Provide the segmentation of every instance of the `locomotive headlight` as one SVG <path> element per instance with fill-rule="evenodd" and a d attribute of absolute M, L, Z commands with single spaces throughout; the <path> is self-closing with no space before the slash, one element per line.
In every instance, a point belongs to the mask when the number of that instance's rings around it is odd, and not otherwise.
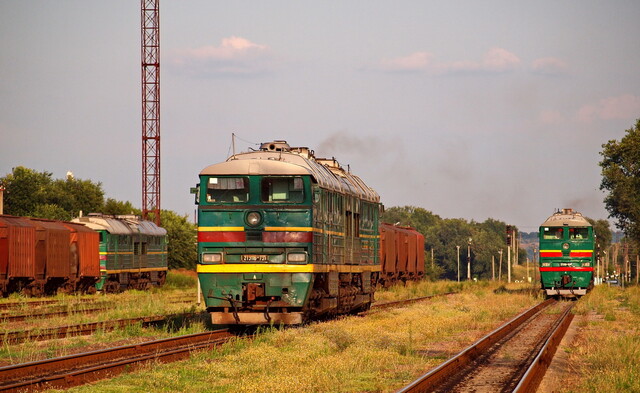
<path fill-rule="evenodd" d="M 568 250 L 570 246 L 569 243 L 564 243 L 562 246 L 562 247 L 564 250 Z"/>
<path fill-rule="evenodd" d="M 221 263 L 223 259 L 222 253 L 203 253 L 202 256 L 202 261 L 203 263 L 212 264 Z"/>
<path fill-rule="evenodd" d="M 262 220 L 262 215 L 258 212 L 253 211 L 248 213 L 246 217 L 246 221 L 250 226 L 254 226 L 254 227 L 260 224 Z"/>
<path fill-rule="evenodd" d="M 287 262 L 297 264 L 304 264 L 307 260 L 307 256 L 306 252 L 294 252 L 287 254 Z"/>

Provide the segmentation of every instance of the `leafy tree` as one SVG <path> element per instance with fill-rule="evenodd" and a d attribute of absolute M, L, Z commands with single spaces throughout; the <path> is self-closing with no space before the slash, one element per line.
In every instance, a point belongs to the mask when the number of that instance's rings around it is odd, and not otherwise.
<path fill-rule="evenodd" d="M 32 216 L 36 208 L 40 204 L 46 204 L 47 189 L 52 185 L 52 173 L 46 172 L 40 172 L 20 166 L 13 168 L 11 173 L 0 179 L 0 183 L 4 186 L 5 190 L 4 195 L 4 210 L 5 214 L 20 216 Z"/>
<path fill-rule="evenodd" d="M 134 207 L 131 202 L 128 201 L 124 202 L 116 200 L 112 198 L 107 198 L 104 205 L 102 209 L 102 214 L 119 215 L 125 215 L 130 214 L 141 215 L 142 213 L 140 209 Z"/>
<path fill-rule="evenodd" d="M 80 211 L 87 213 L 94 212 L 100 212 L 104 204 L 104 194 L 101 183 L 94 183 L 89 180 L 76 179 L 70 176 L 63 180 L 59 179 L 54 181 L 51 187 L 47 198 L 48 202 L 57 205 L 69 213 L 74 217 L 78 216 Z"/>
<path fill-rule="evenodd" d="M 599 189 L 609 191 L 604 201 L 610 217 L 615 218 L 617 227 L 624 231 L 626 236 L 640 242 L 640 119 L 637 119 L 634 127 L 626 130 L 626 134 L 620 141 L 612 140 L 602 145 L 603 149 L 600 153 L 603 158 L 599 164 L 602 169 L 602 181 Z"/>
<path fill-rule="evenodd" d="M 161 210 L 161 218 L 162 226 L 168 231 L 168 262 L 170 268 L 183 268 L 194 269 L 197 260 L 196 241 L 197 230 L 195 224 L 189 223 L 187 216 L 181 216 L 172 211 Z"/>
<path fill-rule="evenodd" d="M 50 204 L 38 204 L 29 216 L 54 220 L 70 221 L 73 217 L 70 213 L 59 206 L 55 204 Z"/>
<path fill-rule="evenodd" d="M 595 252 L 601 256 L 603 256 L 602 251 L 608 250 L 609 246 L 611 245 L 612 239 L 612 233 L 609 226 L 609 221 L 602 219 L 596 220 L 586 217 L 587 220 L 592 224 L 594 233 L 596 237 L 595 246 Z"/>
<path fill-rule="evenodd" d="M 51 172 L 40 172 L 20 166 L 13 169 L 11 173 L 0 179 L 5 188 L 5 213 L 20 216 L 31 216 L 36 217 L 67 220 L 77 216 L 81 210 L 87 212 L 98 212 L 103 208 L 104 194 L 101 184 L 68 176 L 65 180 L 53 180 Z"/>
<path fill-rule="evenodd" d="M 393 224 L 398 223 L 403 226 L 409 226 L 414 228 L 420 233 L 425 234 L 428 228 L 436 224 L 440 220 L 440 217 L 423 208 L 411 206 L 406 206 L 402 207 L 392 207 L 386 210 L 381 217 L 381 221 Z"/>

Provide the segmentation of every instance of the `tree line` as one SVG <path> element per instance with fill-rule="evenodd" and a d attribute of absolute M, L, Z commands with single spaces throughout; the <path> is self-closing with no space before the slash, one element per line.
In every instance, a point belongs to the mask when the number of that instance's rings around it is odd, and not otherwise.
<path fill-rule="evenodd" d="M 128 201 L 121 201 L 111 198 L 105 198 L 105 193 L 100 182 L 96 183 L 90 180 L 78 179 L 69 174 L 63 179 L 54 179 L 52 173 L 46 171 L 42 172 L 19 166 L 5 176 L 0 178 L 0 184 L 4 189 L 4 213 L 9 215 L 33 217 L 68 221 L 78 216 L 81 211 L 85 214 L 94 212 L 112 215 L 123 215 L 130 214 L 141 215 L 141 210 L 135 207 Z M 172 211 L 161 210 L 161 219 L 163 227 L 167 230 L 168 244 L 168 263 L 170 268 L 194 268 L 197 258 L 195 246 L 196 226 L 188 221 L 187 216 L 182 216 Z"/>
<path fill-rule="evenodd" d="M 442 218 L 423 208 L 410 206 L 388 208 L 381 218 L 385 221 L 413 227 L 425 236 L 426 260 L 426 274 L 432 278 L 457 279 L 458 271 L 457 264 L 459 251 L 461 264 L 461 277 L 466 277 L 467 250 L 471 261 L 471 272 L 473 277 L 484 279 L 492 277 L 492 258 L 498 258 L 500 250 L 504 260 L 506 252 L 505 231 L 507 223 L 492 219 L 481 222 Z M 20 166 L 0 179 L 0 186 L 5 188 L 4 196 L 5 214 L 63 220 L 71 220 L 81 212 L 100 212 L 106 214 L 142 214 L 131 203 L 106 198 L 101 184 L 68 175 L 65 179 L 53 179 L 51 172 L 40 172 Z M 626 250 L 635 250 L 636 257 L 640 248 L 640 118 L 632 128 L 626 130 L 622 140 L 611 140 L 602 146 L 600 166 L 602 170 L 602 180 L 600 189 L 606 192 L 604 202 L 610 218 L 615 218 L 617 227 L 625 233 Z M 195 245 L 196 226 L 188 221 L 187 217 L 168 210 L 162 210 L 161 219 L 169 237 L 169 267 L 174 268 L 194 268 L 197 258 Z M 596 252 L 608 249 L 613 238 L 607 220 L 590 220 L 598 237 Z M 518 248 L 516 259 L 526 260 L 526 251 Z"/>

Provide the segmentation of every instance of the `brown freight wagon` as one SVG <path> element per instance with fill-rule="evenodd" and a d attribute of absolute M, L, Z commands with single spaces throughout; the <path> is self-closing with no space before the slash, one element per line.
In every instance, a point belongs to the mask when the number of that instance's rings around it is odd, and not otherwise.
<path fill-rule="evenodd" d="M 380 257 L 381 271 L 379 285 L 385 287 L 393 285 L 399 281 L 404 282 L 411 280 L 418 280 L 424 277 L 424 236 L 412 228 L 393 225 L 385 223 L 381 223 L 379 227 L 380 237 Z"/>
<path fill-rule="evenodd" d="M 81 224 L 68 222 L 61 223 L 71 231 L 70 242 L 70 271 L 69 290 L 85 293 L 96 293 L 96 283 L 100 277 L 99 233 Z"/>
<path fill-rule="evenodd" d="M 44 294 L 55 294 L 58 288 L 64 288 L 70 276 L 70 230 L 58 222 L 39 219 L 31 219 L 32 223 L 36 226 L 36 267 L 34 280 L 22 291 L 28 295 L 38 296 Z"/>
<path fill-rule="evenodd" d="M 380 257 L 381 273 L 379 277 L 379 285 L 386 288 L 392 286 L 397 280 L 397 252 L 396 227 L 390 224 L 385 223 L 381 223 L 379 227 L 380 239 Z"/>
<path fill-rule="evenodd" d="M 45 294 L 54 294 L 59 291 L 66 292 L 95 292 L 95 284 L 99 276 L 99 234 L 79 224 L 41 219 L 0 215 L 0 294 L 4 296 L 14 292 L 21 292 L 27 295 L 38 296 Z"/>
<path fill-rule="evenodd" d="M 416 243 L 417 266 L 416 270 L 417 274 L 416 279 L 420 280 L 424 278 L 425 272 L 425 256 L 424 237 L 422 234 L 416 231 L 417 240 Z"/>
<path fill-rule="evenodd" d="M 0 295 L 5 296 L 9 293 L 20 290 L 27 285 L 35 278 L 36 272 L 36 226 L 30 221 L 24 218 L 4 215 L 0 215 Z"/>

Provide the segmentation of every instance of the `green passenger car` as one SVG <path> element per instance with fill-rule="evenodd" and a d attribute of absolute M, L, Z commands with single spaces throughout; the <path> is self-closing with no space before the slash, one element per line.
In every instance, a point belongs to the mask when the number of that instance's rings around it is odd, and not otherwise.
<path fill-rule="evenodd" d="M 197 187 L 193 189 L 198 206 L 198 275 L 206 304 L 214 324 L 298 324 L 310 319 L 369 309 L 371 304 L 379 271 L 378 250 L 379 245 L 378 220 L 381 207 L 378 194 L 356 176 L 345 170 L 333 159 L 317 159 L 311 149 L 290 147 L 285 141 L 263 143 L 259 150 L 234 155 L 224 162 L 202 169 Z"/>
<path fill-rule="evenodd" d="M 165 281 L 168 268 L 167 249 L 167 232 L 150 221 L 143 220 L 134 215 L 114 216 L 94 214 L 72 220 L 83 224 L 99 233 L 100 239 L 99 249 L 100 255 L 100 270 L 101 276 L 96 285 L 97 289 L 110 293 L 128 289 L 147 289 L 152 285 L 161 286 Z"/>
<path fill-rule="evenodd" d="M 585 294 L 593 285 L 594 257 L 594 235 L 592 225 L 581 214 L 570 209 L 564 209 L 549 217 L 539 228 L 539 253 L 541 285 L 547 296 L 566 297 L 578 297 Z"/>

